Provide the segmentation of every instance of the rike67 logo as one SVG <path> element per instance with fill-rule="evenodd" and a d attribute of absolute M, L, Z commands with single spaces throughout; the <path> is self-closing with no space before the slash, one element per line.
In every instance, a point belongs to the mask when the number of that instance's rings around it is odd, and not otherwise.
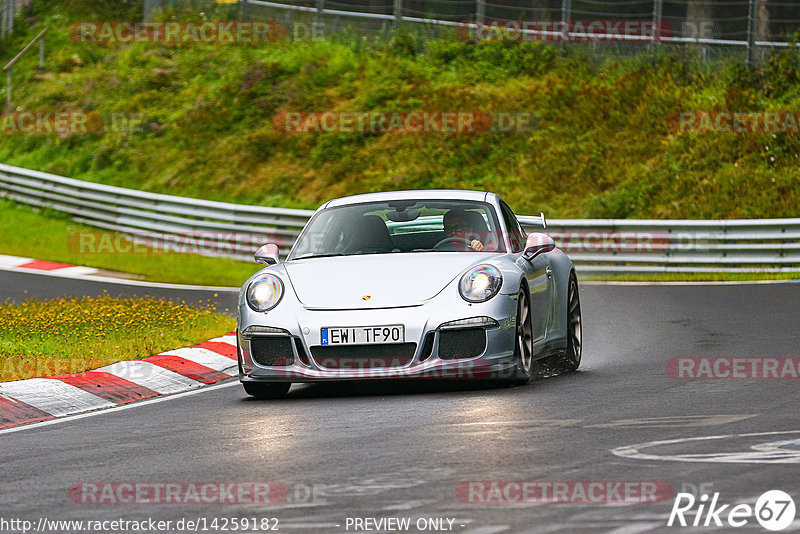
<path fill-rule="evenodd" d="M 720 492 L 715 492 L 709 502 L 709 494 L 703 494 L 697 499 L 691 493 L 677 493 L 669 518 L 667 526 L 696 527 L 726 527 L 739 528 L 747 525 L 754 519 L 764 528 L 771 531 L 780 531 L 785 529 L 794 521 L 796 511 L 794 502 L 791 496 L 780 490 L 770 490 L 758 497 L 754 506 L 747 504 L 719 504 Z"/>

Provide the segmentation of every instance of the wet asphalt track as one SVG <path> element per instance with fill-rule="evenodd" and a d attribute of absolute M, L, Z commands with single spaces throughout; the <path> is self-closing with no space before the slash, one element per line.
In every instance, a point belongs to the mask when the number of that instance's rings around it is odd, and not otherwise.
<path fill-rule="evenodd" d="M 726 464 L 713 454 L 752 451 L 751 447 L 788 439 L 786 449 L 800 452 L 800 380 L 676 380 L 666 375 L 666 362 L 675 356 L 800 356 L 800 283 L 720 286 L 583 286 L 584 348 L 582 372 L 539 380 L 518 388 L 484 388 L 450 383 L 335 384 L 294 387 L 285 401 L 248 400 L 238 385 L 218 387 L 196 394 L 72 421 L 0 435 L 0 519 L 117 519 L 278 518 L 280 532 L 346 532 L 347 518 L 382 517 L 454 519 L 452 532 L 700 532 L 699 528 L 665 528 L 673 501 L 627 505 L 579 504 L 479 504 L 460 501 L 455 489 L 464 481 L 666 481 L 675 489 L 704 485 L 720 493 L 720 503 L 751 503 L 767 489 L 783 489 L 800 504 L 800 456 L 781 464 L 746 463 L 748 455 Z M 69 486 L 86 481 L 142 482 L 277 481 L 288 489 L 288 498 L 279 505 L 80 505 L 69 500 Z M 1 272 L 0 298 L 17 295 L 24 286 L 30 295 L 98 294 L 103 284 Z M 611 449 L 645 442 L 722 435 L 730 438 L 675 443 L 641 450 L 660 458 L 640 459 L 612 455 Z M 107 285 L 108 291 L 207 299 L 210 295 Z M 713 456 L 702 462 L 672 461 L 662 457 L 704 452 Z M 752 519 L 745 532 L 767 532 Z M 778 431 L 798 433 L 750 436 L 736 435 Z M 785 532 L 800 530 L 798 519 Z M 223 294 L 223 308 L 235 294 Z M 313 486 L 317 497 L 305 498 Z"/>

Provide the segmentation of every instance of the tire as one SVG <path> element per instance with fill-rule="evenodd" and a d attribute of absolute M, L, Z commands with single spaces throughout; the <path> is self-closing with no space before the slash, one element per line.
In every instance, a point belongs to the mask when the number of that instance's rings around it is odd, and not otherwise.
<path fill-rule="evenodd" d="M 571 372 L 577 370 L 580 366 L 582 354 L 582 321 L 578 283 L 574 272 L 572 272 L 569 279 L 567 297 L 567 346 L 563 353 L 557 358 L 556 365 L 559 372 Z"/>
<path fill-rule="evenodd" d="M 264 383 L 254 382 L 243 382 L 242 384 L 246 393 L 254 398 L 263 400 L 266 399 L 276 399 L 283 398 L 289 390 L 292 384 L 288 382 Z"/>
<path fill-rule="evenodd" d="M 518 302 L 515 338 L 515 362 L 514 377 L 507 382 L 511 385 L 526 385 L 534 374 L 534 370 L 537 366 L 533 359 L 532 346 L 532 326 L 530 314 L 530 301 L 526 290 L 523 285 L 519 290 L 517 301 Z"/>

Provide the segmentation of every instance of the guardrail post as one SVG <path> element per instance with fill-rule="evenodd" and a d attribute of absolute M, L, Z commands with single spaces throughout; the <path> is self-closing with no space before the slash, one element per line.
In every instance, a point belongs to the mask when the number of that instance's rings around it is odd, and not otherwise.
<path fill-rule="evenodd" d="M 240 20 L 244 21 L 248 20 L 248 0 L 239 0 L 239 16 Z"/>
<path fill-rule="evenodd" d="M 312 38 L 322 37 L 324 33 L 324 0 L 316 0 L 316 9 L 314 23 L 314 30 L 312 33 Z"/>
<path fill-rule="evenodd" d="M 562 22 L 563 26 L 562 31 L 562 41 L 567 42 L 569 39 L 569 31 L 571 15 L 571 0 L 562 0 Z"/>
<path fill-rule="evenodd" d="M 40 39 L 39 61 L 39 70 L 41 71 L 45 70 L 44 69 L 45 43 L 44 38 Z"/>
<path fill-rule="evenodd" d="M 476 0 L 476 22 L 478 25 L 479 31 L 481 31 L 484 24 L 485 18 L 486 5 L 485 0 Z"/>
<path fill-rule="evenodd" d="M 755 32 L 758 13 L 757 11 L 756 0 L 749 0 L 747 36 L 747 66 L 748 70 L 754 68 L 755 56 Z"/>
<path fill-rule="evenodd" d="M 14 26 L 15 5 L 14 0 L 8 0 L 7 5 L 8 27 L 8 33 L 9 35 L 13 34 Z"/>
<path fill-rule="evenodd" d="M 402 22 L 402 0 L 394 0 L 393 6 L 394 22 L 395 30 L 399 27 Z"/>

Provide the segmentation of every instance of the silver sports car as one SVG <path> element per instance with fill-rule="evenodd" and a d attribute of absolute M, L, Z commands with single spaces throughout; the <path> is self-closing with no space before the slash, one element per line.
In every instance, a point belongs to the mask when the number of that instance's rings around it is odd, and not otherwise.
<path fill-rule="evenodd" d="M 514 384 L 526 384 L 542 360 L 562 371 L 577 370 L 581 360 L 581 313 L 577 280 L 572 262 L 545 233 L 525 234 L 512 210 L 497 194 L 453 189 L 364 194 L 329 201 L 319 208 L 307 223 L 285 260 L 280 262 L 277 245 L 264 245 L 254 258 L 267 266 L 244 283 L 239 296 L 237 337 L 240 378 L 247 394 L 260 398 L 282 397 L 293 383 L 333 380 L 418 378 L 475 379 L 496 378 Z"/>

